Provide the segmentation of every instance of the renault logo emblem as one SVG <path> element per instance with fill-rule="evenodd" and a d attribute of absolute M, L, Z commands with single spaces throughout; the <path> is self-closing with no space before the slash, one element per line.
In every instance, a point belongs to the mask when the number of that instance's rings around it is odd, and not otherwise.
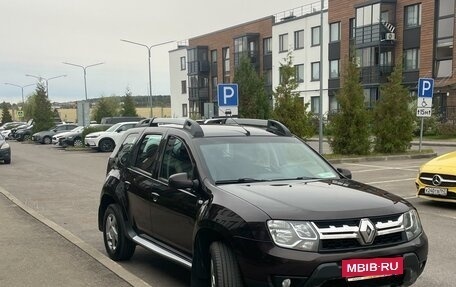
<path fill-rule="evenodd" d="M 432 182 L 434 186 L 439 186 L 442 182 L 443 179 L 442 178 L 440 175 L 434 175 L 432 179 Z"/>
<path fill-rule="evenodd" d="M 372 244 L 376 236 L 376 231 L 375 227 L 372 222 L 368 219 L 364 218 L 360 220 L 359 229 L 359 234 L 361 235 L 360 242 L 363 245 L 368 245 Z"/>

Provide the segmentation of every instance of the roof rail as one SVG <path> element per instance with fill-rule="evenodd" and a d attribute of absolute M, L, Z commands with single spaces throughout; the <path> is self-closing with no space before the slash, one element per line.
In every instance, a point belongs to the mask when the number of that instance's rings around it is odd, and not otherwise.
<path fill-rule="evenodd" d="M 204 133 L 200 125 L 195 121 L 191 119 L 186 119 L 183 126 L 184 129 L 190 132 L 190 134 L 194 137 L 204 137 Z"/>
<path fill-rule="evenodd" d="M 293 136 L 293 135 L 287 127 L 280 122 L 275 120 L 269 119 L 267 122 L 267 131 L 278 135 L 285 136 Z"/>

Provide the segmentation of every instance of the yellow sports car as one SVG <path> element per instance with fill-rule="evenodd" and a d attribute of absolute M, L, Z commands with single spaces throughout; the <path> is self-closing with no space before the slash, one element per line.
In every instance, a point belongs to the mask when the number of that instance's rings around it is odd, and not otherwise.
<path fill-rule="evenodd" d="M 423 198 L 437 201 L 456 202 L 456 151 L 454 151 L 440 156 L 429 161 L 421 166 L 416 182 L 417 192 L 417 196 Z"/>

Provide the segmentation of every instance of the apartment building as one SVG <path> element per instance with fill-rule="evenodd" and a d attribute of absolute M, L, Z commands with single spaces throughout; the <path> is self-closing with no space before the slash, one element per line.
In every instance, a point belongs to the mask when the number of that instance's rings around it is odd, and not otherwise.
<path fill-rule="evenodd" d="M 329 62 L 339 59 L 341 72 L 350 52 L 353 53 L 357 62 L 360 67 L 366 106 L 372 107 L 381 96 L 379 92 L 379 86 L 387 81 L 388 77 L 397 61 L 403 61 L 404 73 L 404 81 L 412 94 L 416 94 L 418 78 L 422 77 L 435 78 L 433 106 L 442 118 L 454 117 L 456 104 L 456 78 L 455 73 L 456 63 L 453 59 L 455 55 L 453 47 L 454 43 L 454 32 L 455 0 L 330 0 L 329 5 L 329 31 L 340 29 L 340 41 L 329 42 L 328 51 Z M 340 80 L 328 79 L 328 88 L 330 94 L 340 88 Z"/>
<path fill-rule="evenodd" d="M 273 67 L 272 71 L 273 87 L 277 87 L 280 83 L 280 67 L 290 53 L 296 73 L 295 78 L 299 84 L 296 90 L 303 99 L 304 103 L 308 103 L 311 111 L 316 114 L 319 114 L 320 98 L 320 81 L 322 81 L 323 87 L 323 98 L 322 106 L 324 115 L 330 110 L 338 109 L 334 93 L 328 98 L 328 80 L 329 76 L 339 79 L 338 63 L 331 63 L 331 67 L 328 58 L 328 46 L 329 38 L 327 1 L 324 1 L 323 10 L 323 26 L 321 26 L 321 2 L 317 1 L 312 3 L 286 11 L 274 15 L 275 22 L 272 28 L 272 41 Z M 332 36 L 334 40 L 339 40 L 339 34 L 334 32 Z M 323 56 L 320 60 L 320 52 L 321 44 L 323 49 Z M 323 29 L 323 36 L 321 39 L 320 30 Z"/>
<path fill-rule="evenodd" d="M 170 82 L 171 110 L 171 117 L 188 117 L 188 107 L 189 103 L 188 99 L 187 78 L 187 54 L 188 42 L 185 41 L 177 43 L 177 49 L 169 51 Z"/>

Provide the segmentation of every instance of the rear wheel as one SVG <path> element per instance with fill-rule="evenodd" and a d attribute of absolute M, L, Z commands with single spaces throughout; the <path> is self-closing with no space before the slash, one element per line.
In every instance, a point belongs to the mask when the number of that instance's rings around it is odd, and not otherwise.
<path fill-rule="evenodd" d="M 99 142 L 99 150 L 103 152 L 109 152 L 114 150 L 115 144 L 113 140 L 109 139 L 104 139 Z"/>
<path fill-rule="evenodd" d="M 116 261 L 127 260 L 131 258 L 135 250 L 136 245 L 127 237 L 123 222 L 123 218 L 118 204 L 110 204 L 106 210 L 104 216 L 103 235 L 105 248 L 110 258 Z"/>
<path fill-rule="evenodd" d="M 241 275 L 237 261 L 235 256 L 231 249 L 226 245 L 221 242 L 213 242 L 210 247 L 210 275 L 211 287 L 242 287 L 243 285 Z"/>

